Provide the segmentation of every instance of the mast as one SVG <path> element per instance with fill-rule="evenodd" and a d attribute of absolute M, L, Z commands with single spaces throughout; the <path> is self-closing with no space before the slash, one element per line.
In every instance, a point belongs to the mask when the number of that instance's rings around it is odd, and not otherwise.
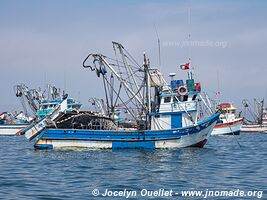
<path fill-rule="evenodd" d="M 188 79 L 193 79 L 194 68 L 192 64 L 191 57 L 192 57 L 191 52 L 191 28 L 190 30 L 191 22 L 191 11 L 189 7 L 188 10 L 188 41 L 189 45 L 188 50 L 188 57 L 190 68 L 188 74 Z"/>
<path fill-rule="evenodd" d="M 154 27 L 156 32 L 158 47 L 158 55 L 159 69 L 161 68 L 161 51 L 160 44 L 160 40 L 157 29 L 156 25 L 154 23 Z"/>
<path fill-rule="evenodd" d="M 161 68 L 161 51 L 160 44 L 160 40 L 158 37 L 158 49 L 159 63 L 159 68 Z"/>
<path fill-rule="evenodd" d="M 260 118 L 259 118 L 261 126 L 263 123 L 263 117 L 264 103 L 264 98 L 261 102 L 260 107 L 261 105 L 260 110 Z"/>
<path fill-rule="evenodd" d="M 147 106 L 146 113 L 146 129 L 150 129 L 150 117 L 151 105 L 151 101 L 150 86 L 150 82 L 149 65 L 149 60 L 146 59 L 146 55 L 144 51 L 144 69 L 146 84 L 146 108 Z"/>
<path fill-rule="evenodd" d="M 217 68 L 217 91 L 216 96 L 217 94 L 217 99 L 218 103 L 217 101 L 218 105 L 220 102 L 220 93 L 221 95 L 220 86 L 219 74 L 219 70 Z"/>

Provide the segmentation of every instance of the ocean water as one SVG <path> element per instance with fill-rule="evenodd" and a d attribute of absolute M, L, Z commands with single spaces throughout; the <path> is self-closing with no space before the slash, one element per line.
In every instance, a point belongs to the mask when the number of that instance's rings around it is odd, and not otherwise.
<path fill-rule="evenodd" d="M 192 148 L 173 150 L 61 150 L 50 150 L 46 151 L 34 150 L 33 145 L 23 137 L 0 137 L 0 199 L 116 199 L 127 199 L 124 191 L 133 192 L 129 199 L 261 199 L 267 199 L 267 133 L 256 134 L 243 133 L 239 136 L 211 137 L 204 149 Z M 181 192 L 186 190 L 209 192 L 211 196 L 191 197 L 183 197 Z M 220 191 L 244 191 L 246 197 L 237 196 L 223 197 L 215 196 Z M 107 189 L 110 196 L 103 197 Z M 163 188 L 166 193 L 161 196 L 156 194 L 162 194 Z M 156 192 L 149 196 L 149 191 Z M 237 143 L 237 139 L 241 147 Z"/>

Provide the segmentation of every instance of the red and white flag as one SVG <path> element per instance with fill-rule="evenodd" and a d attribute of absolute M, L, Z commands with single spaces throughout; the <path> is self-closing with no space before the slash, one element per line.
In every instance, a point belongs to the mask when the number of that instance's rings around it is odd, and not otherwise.
<path fill-rule="evenodd" d="M 183 70 L 187 70 L 190 69 L 190 65 L 189 67 L 190 63 L 186 63 L 181 65 L 180 64 L 180 68 Z"/>

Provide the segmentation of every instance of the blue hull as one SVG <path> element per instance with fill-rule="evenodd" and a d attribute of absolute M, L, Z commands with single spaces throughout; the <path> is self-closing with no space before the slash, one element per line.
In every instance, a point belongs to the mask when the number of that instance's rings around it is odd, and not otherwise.
<path fill-rule="evenodd" d="M 51 149 L 57 147 L 77 147 L 100 148 L 110 148 L 114 149 L 123 148 L 143 148 L 148 149 L 161 148 L 184 147 L 193 146 L 199 144 L 205 144 L 207 139 L 215 124 L 220 114 L 215 114 L 209 118 L 198 123 L 197 125 L 184 128 L 178 128 L 167 130 L 157 130 L 135 131 L 127 131 L 91 130 L 69 129 L 44 129 L 35 139 L 35 149 Z"/>

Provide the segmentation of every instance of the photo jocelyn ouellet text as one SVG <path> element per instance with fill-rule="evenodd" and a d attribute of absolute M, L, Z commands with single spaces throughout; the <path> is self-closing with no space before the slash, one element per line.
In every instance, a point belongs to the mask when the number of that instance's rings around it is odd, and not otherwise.
<path fill-rule="evenodd" d="M 177 196 L 184 197 L 200 197 L 204 199 L 211 197 L 251 197 L 255 198 L 260 199 L 263 197 L 263 191 L 258 190 L 254 190 L 246 191 L 238 189 L 230 190 L 208 190 L 210 189 L 202 190 L 184 190 L 180 191 L 172 189 L 165 189 L 161 188 L 156 190 L 143 189 L 137 190 L 124 189 L 120 190 L 114 190 L 106 189 L 100 190 L 96 188 L 92 190 L 92 195 L 96 197 L 98 196 L 107 197 L 123 197 L 127 199 L 133 197 L 173 197 Z"/>

